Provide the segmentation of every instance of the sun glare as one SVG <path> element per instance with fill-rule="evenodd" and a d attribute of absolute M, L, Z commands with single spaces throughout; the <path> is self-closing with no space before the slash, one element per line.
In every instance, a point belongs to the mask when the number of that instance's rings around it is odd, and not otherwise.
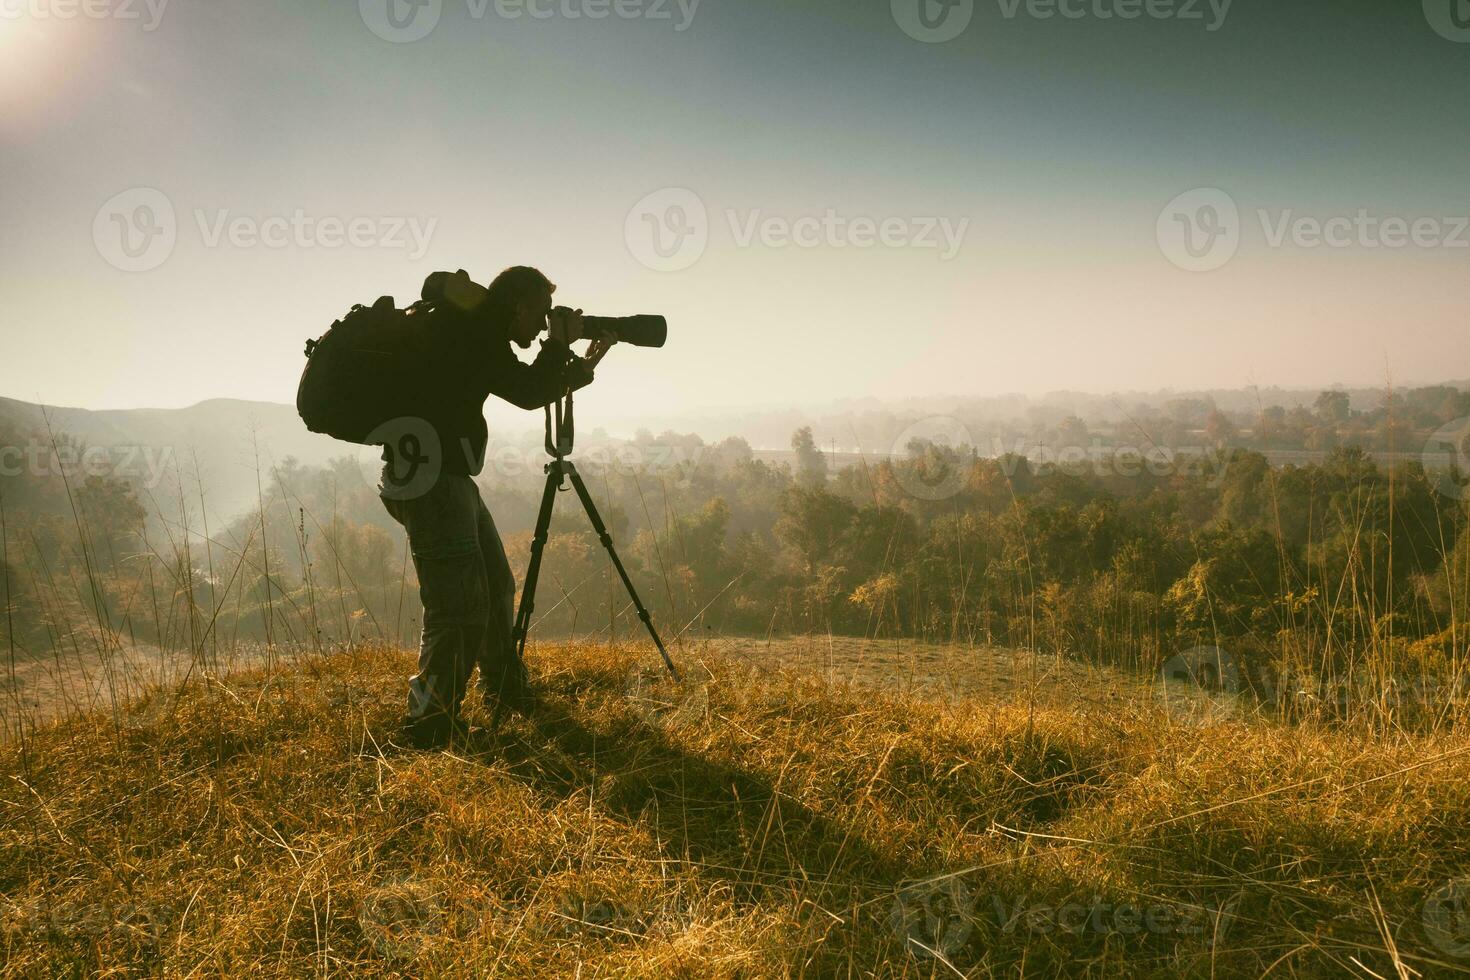
<path fill-rule="evenodd" d="M 42 20 L 24 12 L 25 7 L 16 0 L 0 0 L 0 111 L 6 121 L 14 121 L 19 117 L 26 117 L 51 105 L 66 77 L 64 58 L 78 32 L 71 29 L 75 24 L 54 20 Z"/>

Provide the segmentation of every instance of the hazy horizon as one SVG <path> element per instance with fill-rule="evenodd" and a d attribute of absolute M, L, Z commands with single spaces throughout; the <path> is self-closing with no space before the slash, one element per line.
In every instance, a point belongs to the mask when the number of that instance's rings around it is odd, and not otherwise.
<path fill-rule="evenodd" d="M 679 414 L 771 397 L 804 401 L 1081 390 L 1412 384 L 1470 362 L 1463 312 L 1466 107 L 1448 98 L 1470 54 L 1414 6 L 1193 4 L 1200 17 L 1047 17 L 1038 5 L 959 5 L 973 16 L 952 40 L 926 44 L 903 5 L 629 4 L 602 18 L 595 2 L 550 8 L 435 0 L 408 10 L 427 35 L 409 42 L 381 0 L 311 10 L 284 3 L 225 8 L 178 4 L 131 5 L 135 19 L 50 16 L 39 0 L 0 20 L 0 158 L 7 172 L 0 278 L 11 321 L 2 389 L 20 399 L 81 407 L 186 406 L 215 396 L 289 402 L 303 362 L 300 346 L 353 304 L 390 293 L 406 304 L 431 269 L 465 267 L 482 281 L 512 262 L 539 264 L 561 287 L 557 298 L 597 313 L 665 312 L 672 328 L 664 351 L 614 350 L 584 402 L 588 413 Z M 1190 219 L 1190 249 L 1170 239 Z"/>
<path fill-rule="evenodd" d="M 1390 383 L 1351 383 L 1339 381 L 1324 383 L 1190 387 L 1168 385 L 1151 388 L 1115 389 L 1054 388 L 1045 390 L 1000 390 L 981 392 L 943 391 L 883 398 L 871 394 L 849 395 L 809 401 L 777 401 L 698 405 L 689 415 L 696 419 L 727 414 L 796 411 L 834 411 L 865 403 L 890 408 L 904 408 L 905 404 L 952 401 L 1025 399 L 1041 404 L 1050 399 L 1073 395 L 1094 398 L 1155 398 L 1224 392 L 1277 391 L 1304 395 L 1327 390 L 1368 391 L 1391 388 L 1398 390 L 1437 386 L 1466 387 L 1466 378 L 1451 377 L 1440 379 L 1390 379 Z M 184 411 L 212 402 L 238 402 L 293 406 L 293 398 L 263 398 L 216 395 L 180 404 L 153 403 L 96 405 L 54 403 L 0 391 L 0 398 L 51 408 L 100 412 L 154 411 Z M 487 417 L 509 419 L 521 417 L 530 429 L 541 426 L 541 412 L 527 412 L 491 401 L 485 405 Z M 608 418 L 643 417 L 615 412 L 606 413 Z M 670 415 L 668 428 L 678 430 L 678 417 Z"/>

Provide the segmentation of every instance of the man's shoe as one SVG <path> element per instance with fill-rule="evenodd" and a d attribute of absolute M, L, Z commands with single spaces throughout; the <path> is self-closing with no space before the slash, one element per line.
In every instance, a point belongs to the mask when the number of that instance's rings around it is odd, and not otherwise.
<path fill-rule="evenodd" d="M 436 750 L 448 747 L 452 744 L 461 744 L 467 741 L 473 733 L 471 727 L 458 717 L 440 714 L 415 718 L 404 718 L 400 728 L 400 739 L 409 747 L 421 750 Z"/>
<path fill-rule="evenodd" d="M 487 709 L 498 719 L 502 711 L 508 710 L 521 715 L 530 715 L 537 707 L 537 700 L 524 664 L 517 659 L 503 668 L 497 683 L 485 685 L 484 694 Z"/>

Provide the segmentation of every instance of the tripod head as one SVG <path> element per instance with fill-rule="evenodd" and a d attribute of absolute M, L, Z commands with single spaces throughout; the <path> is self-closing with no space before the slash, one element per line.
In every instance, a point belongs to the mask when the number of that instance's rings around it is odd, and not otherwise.
<path fill-rule="evenodd" d="M 545 419 L 545 449 L 555 462 L 560 462 L 570 455 L 573 449 L 575 433 L 573 393 L 568 390 L 544 407 Z M 548 464 L 548 473 L 552 464 Z"/>

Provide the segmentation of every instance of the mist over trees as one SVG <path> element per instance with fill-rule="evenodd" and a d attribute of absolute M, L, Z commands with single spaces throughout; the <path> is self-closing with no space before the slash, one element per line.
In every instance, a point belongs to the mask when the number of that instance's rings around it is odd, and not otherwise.
<path fill-rule="evenodd" d="M 628 441 L 584 433 L 577 461 L 641 593 L 667 637 L 824 633 L 1022 647 L 1151 669 L 1182 648 L 1223 645 L 1261 674 L 1309 663 L 1315 673 L 1345 670 L 1370 650 L 1418 667 L 1449 662 L 1464 651 L 1470 595 L 1470 545 L 1462 488 L 1411 452 L 1375 459 L 1379 446 L 1411 448 L 1470 410 L 1470 395 L 1438 386 L 1388 394 L 1366 409 L 1334 390 L 1290 409 L 1276 406 L 1249 417 L 1206 398 L 1174 398 L 1119 423 L 1031 405 L 1023 418 L 975 424 L 975 430 L 1019 436 L 1035 452 L 987 454 L 981 446 L 910 437 L 895 456 L 823 453 L 812 425 L 789 432 L 790 453 L 759 451 L 737 436 L 709 444 L 696 434 L 641 431 Z M 0 486 L 6 521 L 6 642 L 21 656 L 105 647 L 104 633 L 165 648 L 207 649 L 238 641 L 307 645 L 376 636 L 411 645 L 421 612 L 402 533 L 376 499 L 375 469 L 346 454 L 324 466 L 287 459 L 260 473 L 256 507 L 206 527 L 203 486 L 176 472 L 170 495 L 119 476 L 52 469 L 6 475 Z M 548 543 L 535 629 L 544 634 L 626 639 L 641 629 L 581 509 L 560 507 Z M 539 444 L 502 439 L 492 444 L 481 487 L 519 575 L 524 568 L 542 480 Z M 1283 461 L 1276 448 L 1332 446 Z M 87 447 L 63 435 L 57 446 Z"/>

